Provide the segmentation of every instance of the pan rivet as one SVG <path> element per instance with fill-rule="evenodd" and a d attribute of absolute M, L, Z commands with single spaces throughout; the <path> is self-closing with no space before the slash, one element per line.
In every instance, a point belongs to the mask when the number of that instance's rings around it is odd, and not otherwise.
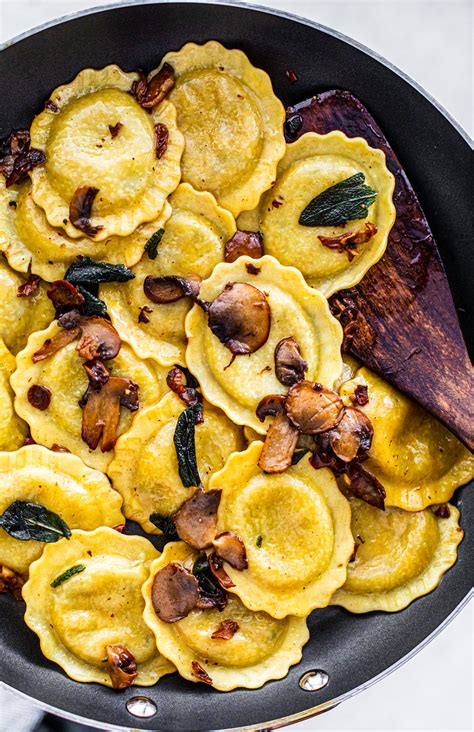
<path fill-rule="evenodd" d="M 132 715 L 139 718 L 148 718 L 154 716 L 157 711 L 157 706 L 152 700 L 144 696 L 135 696 L 126 701 L 126 705 L 127 711 Z"/>
<path fill-rule="evenodd" d="M 302 675 L 299 681 L 300 688 L 306 691 L 316 691 L 321 689 L 326 686 L 329 680 L 329 676 L 325 671 L 319 670 L 312 670 Z"/>

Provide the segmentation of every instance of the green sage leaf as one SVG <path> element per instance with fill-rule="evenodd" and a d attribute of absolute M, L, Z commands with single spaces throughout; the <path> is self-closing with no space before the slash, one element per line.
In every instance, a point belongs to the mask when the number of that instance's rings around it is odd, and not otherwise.
<path fill-rule="evenodd" d="M 195 426 L 201 418 L 202 414 L 202 404 L 196 404 L 185 409 L 178 418 L 174 434 L 174 442 L 178 463 L 178 471 L 184 487 L 198 487 L 201 483 L 196 460 L 195 441 Z"/>
<path fill-rule="evenodd" d="M 145 251 L 147 252 L 148 258 L 152 260 L 156 259 L 158 252 L 158 247 L 165 232 L 164 228 L 160 228 L 151 236 L 145 245 Z"/>
<path fill-rule="evenodd" d="M 106 305 L 104 301 L 97 297 L 84 287 L 80 285 L 77 287 L 84 298 L 84 302 L 80 308 L 81 314 L 88 317 L 92 316 L 107 317 L 108 315 Z"/>
<path fill-rule="evenodd" d="M 123 264 L 112 264 L 108 262 L 95 261 L 87 256 L 83 256 L 71 264 L 66 273 L 64 278 L 75 285 L 94 285 L 106 282 L 126 282 L 135 277 L 134 273 Z"/>
<path fill-rule="evenodd" d="M 41 505 L 31 502 L 17 500 L 10 505 L 0 517 L 0 526 L 12 537 L 22 541 L 34 540 L 46 543 L 53 543 L 64 537 L 69 539 L 71 532 L 68 526 L 57 514 Z"/>
<path fill-rule="evenodd" d="M 295 451 L 292 456 L 291 463 L 292 465 L 296 465 L 304 456 L 309 450 L 307 449 L 301 449 Z"/>
<path fill-rule="evenodd" d="M 57 587 L 75 575 L 83 572 L 87 566 L 79 564 L 72 567 L 68 569 L 54 579 L 50 584 L 51 587 L 55 588 Z"/>
<path fill-rule="evenodd" d="M 154 524 L 163 534 L 168 541 L 175 541 L 179 540 L 179 536 L 178 536 L 174 522 L 172 516 L 168 516 L 161 514 L 157 512 L 153 512 L 149 517 L 150 522 Z"/>
<path fill-rule="evenodd" d="M 300 215 L 299 221 L 300 225 L 309 227 L 322 226 L 343 226 L 350 220 L 367 218 L 369 206 L 373 204 L 378 193 L 365 183 L 365 174 L 358 173 L 330 187 L 311 200 Z"/>

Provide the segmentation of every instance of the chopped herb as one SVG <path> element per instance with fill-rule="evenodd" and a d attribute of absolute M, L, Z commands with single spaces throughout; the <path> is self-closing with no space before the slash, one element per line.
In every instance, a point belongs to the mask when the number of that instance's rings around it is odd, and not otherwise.
<path fill-rule="evenodd" d="M 149 517 L 150 522 L 154 524 L 163 534 L 167 541 L 175 541 L 179 540 L 175 525 L 173 521 L 172 516 L 168 516 L 161 514 L 157 512 L 153 512 Z"/>
<path fill-rule="evenodd" d="M 54 579 L 50 584 L 51 587 L 56 588 L 64 582 L 68 580 L 75 575 L 80 573 L 87 569 L 85 565 L 80 564 L 72 567 L 68 569 Z"/>
<path fill-rule="evenodd" d="M 184 487 L 198 487 L 201 483 L 197 465 L 195 447 L 195 425 L 202 420 L 202 404 L 196 404 L 189 407 L 182 412 L 178 418 L 174 434 L 174 442 L 178 463 L 179 474 Z"/>
<path fill-rule="evenodd" d="M 158 251 L 158 247 L 165 232 L 164 228 L 160 228 L 149 238 L 145 246 L 145 251 L 147 252 L 149 259 L 153 260 L 156 259 Z"/>
<path fill-rule="evenodd" d="M 68 269 L 64 278 L 73 284 L 80 285 L 94 285 L 105 282 L 126 282 L 135 277 L 134 273 L 123 264 L 112 264 L 108 262 L 96 261 L 87 256 L 81 256 L 77 261 L 72 263 Z"/>
<path fill-rule="evenodd" d="M 257 548 L 261 548 L 263 540 L 263 538 L 260 534 L 257 538 L 256 543 Z"/>
<path fill-rule="evenodd" d="M 300 225 L 311 227 L 320 226 L 343 226 L 350 220 L 367 218 L 369 206 L 376 200 L 377 192 L 365 183 L 365 174 L 358 173 L 330 187 L 311 200 L 300 216 L 299 221 Z"/>
<path fill-rule="evenodd" d="M 291 463 L 293 465 L 295 465 L 299 463 L 299 462 L 304 456 L 308 451 L 308 449 L 301 449 L 295 451 L 292 456 Z"/>
<path fill-rule="evenodd" d="M 78 288 L 79 292 L 84 296 L 84 303 L 80 306 L 80 313 L 87 317 L 91 316 L 108 317 L 107 308 L 105 302 L 93 294 L 83 286 L 79 285 Z"/>
<path fill-rule="evenodd" d="M 31 502 L 17 500 L 10 505 L 0 517 L 0 526 L 12 537 L 22 541 L 33 540 L 49 543 L 53 543 L 64 537 L 69 539 L 71 532 L 66 523 L 55 513 L 41 505 Z"/>

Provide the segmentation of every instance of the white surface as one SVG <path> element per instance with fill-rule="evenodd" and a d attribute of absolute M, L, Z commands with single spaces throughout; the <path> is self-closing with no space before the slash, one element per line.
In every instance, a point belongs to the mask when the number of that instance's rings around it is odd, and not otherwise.
<path fill-rule="evenodd" d="M 336 0 L 322 2 L 311 0 L 260 0 L 259 4 L 286 10 L 310 18 L 334 28 L 373 48 L 410 75 L 430 92 L 472 135 L 472 4 L 470 0 Z M 368 730 L 471 730 L 473 725 L 472 712 L 473 608 L 472 603 L 433 642 L 406 665 L 364 693 L 323 715 L 289 728 L 297 732 L 348 730 L 359 731 Z M 103 4 L 102 0 L 0 0 L 0 42 L 41 23 L 67 13 Z M 25 732 L 29 729 L 20 713 L 20 701 L 0 691 L 0 732 Z"/>

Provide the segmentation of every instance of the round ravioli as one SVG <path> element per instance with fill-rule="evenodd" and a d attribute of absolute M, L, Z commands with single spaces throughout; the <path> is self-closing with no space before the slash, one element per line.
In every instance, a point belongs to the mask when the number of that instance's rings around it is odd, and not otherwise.
<path fill-rule="evenodd" d="M 84 236 L 72 239 L 60 228 L 54 228 L 49 224 L 44 212 L 33 200 L 30 183 L 6 189 L 2 178 L 0 182 L 0 248 L 5 254 L 9 263 L 14 269 L 26 272 L 31 265 L 31 272 L 49 281 L 63 278 L 68 267 L 80 255 L 87 256 L 112 263 L 123 263 L 129 267 L 135 264 L 140 260 L 147 242 L 151 235 L 165 224 L 171 212 L 167 202 L 156 220 L 140 225 L 130 236 L 112 236 L 100 241 Z M 16 208 L 10 205 L 11 200 L 15 200 Z"/>
<path fill-rule="evenodd" d="M 202 675 L 207 674 L 206 682 L 221 691 L 229 691 L 238 687 L 258 688 L 271 679 L 279 679 L 285 677 L 290 667 L 301 660 L 302 648 L 309 638 L 309 634 L 305 618 L 290 617 L 278 620 L 263 612 L 253 612 L 245 607 L 236 596 L 229 596 L 229 602 L 222 612 L 215 609 L 194 609 L 185 618 L 173 623 L 163 622 L 155 612 L 152 601 L 152 587 L 155 574 L 171 562 L 191 568 L 196 556 L 188 546 L 181 542 L 168 544 L 159 558 L 151 566 L 150 577 L 143 587 L 146 606 L 144 615 L 145 621 L 154 633 L 159 651 L 175 665 L 181 676 L 193 682 L 203 681 Z M 212 636 L 226 625 L 231 624 L 234 632 L 231 637 L 221 638 Z"/>
<path fill-rule="evenodd" d="M 235 592 L 250 610 L 263 610 L 278 619 L 290 614 L 305 617 L 315 608 L 327 606 L 334 591 L 343 584 L 346 578 L 346 567 L 353 550 L 353 540 L 350 527 L 350 505 L 339 489 L 330 469 L 315 470 L 310 464 L 308 455 L 281 474 L 266 474 L 257 466 L 263 443 L 254 441 L 244 452 L 230 456 L 224 468 L 212 477 L 208 488 L 222 490 L 218 514 L 218 532 L 232 531 L 238 534 L 244 542 L 248 559 L 248 569 L 239 571 L 225 563 L 225 568 L 235 585 L 230 591 Z"/>
<path fill-rule="evenodd" d="M 350 287 L 359 282 L 370 267 L 380 259 L 386 249 L 388 235 L 397 215 L 392 200 L 395 179 L 385 166 L 385 155 L 381 150 L 373 149 L 361 138 L 348 138 L 340 130 L 324 135 L 310 132 L 305 134 L 295 142 L 287 145 L 285 157 L 279 163 L 275 186 L 262 197 L 257 217 L 244 223 L 263 232 L 265 252 L 276 257 L 282 264 L 298 267 L 310 285 L 318 289 L 327 297 L 338 290 Z M 331 187 L 361 172 L 365 177 L 365 183 L 377 193 L 374 203 L 369 206 L 366 218 L 349 220 L 346 224 L 334 226 L 325 225 L 303 226 L 299 222 L 302 213 L 311 201 Z M 377 230 L 367 241 L 356 245 L 354 250 L 343 247 L 350 238 L 343 239 L 340 244 L 331 238 L 359 233 L 363 240 L 374 228 L 366 229 L 369 224 Z M 319 236 L 331 239 L 323 244 Z"/>
<path fill-rule="evenodd" d="M 374 427 L 373 441 L 364 467 L 378 478 L 386 490 L 386 505 L 397 506 L 408 511 L 418 511 L 430 505 L 448 502 L 457 488 L 470 481 L 474 476 L 474 458 L 452 433 L 425 410 L 368 369 L 360 368 L 353 379 L 344 383 L 339 392 L 348 399 L 358 385 L 368 386 L 368 404 L 359 408 L 366 413 Z"/>
<path fill-rule="evenodd" d="M 26 423 L 18 417 L 14 410 L 13 402 L 14 395 L 10 385 L 10 377 L 16 367 L 16 361 L 13 355 L 9 351 L 0 337 L 0 451 L 6 451 L 15 450 L 22 446 L 28 433 L 28 427 Z"/>
<path fill-rule="evenodd" d="M 123 339 L 129 343 L 141 358 L 152 358 L 165 365 L 184 364 L 185 339 L 184 324 L 185 317 L 192 304 L 190 298 L 184 297 L 176 301 L 164 304 L 154 304 L 144 293 L 144 282 L 146 277 L 199 275 L 203 279 L 210 276 L 216 264 L 224 260 L 224 245 L 236 231 L 235 221 L 231 213 L 218 206 L 212 194 L 205 192 L 197 192 L 188 184 L 181 184 L 170 199 L 172 214 L 166 225 L 158 245 L 156 257 L 152 259 L 145 253 L 142 260 L 132 269 L 136 277 L 118 288 L 115 284 L 102 286 L 101 294 L 106 302 L 113 322 Z"/>
<path fill-rule="evenodd" d="M 263 425 L 258 419 L 255 411 L 260 400 L 268 394 L 286 393 L 287 389 L 275 376 L 275 348 L 282 339 L 292 336 L 297 342 L 308 367 L 306 378 L 331 387 L 342 371 L 340 350 L 342 339 L 341 326 L 331 314 L 325 298 L 306 284 L 301 274 L 294 267 L 284 267 L 269 255 L 256 260 L 243 256 L 231 264 L 223 263 L 217 266 L 209 279 L 201 284 L 200 299 L 208 302 L 216 299 L 229 283 L 247 283 L 263 293 L 270 310 L 271 322 L 268 337 L 265 343 L 252 353 L 235 357 L 231 352 L 208 327 L 207 314 L 196 304 L 186 318 L 186 333 L 188 340 L 186 359 L 189 368 L 198 379 L 208 401 L 223 409 L 234 422 L 251 427 L 263 435 L 268 427 L 268 418 Z M 248 329 L 255 328 L 259 324 L 251 322 Z"/>
<path fill-rule="evenodd" d="M 29 425 L 34 440 L 49 447 L 54 443 L 58 443 L 80 457 L 88 465 L 99 470 L 105 471 L 113 456 L 113 451 L 101 452 L 100 444 L 95 450 L 91 450 L 81 436 L 83 410 L 79 405 L 80 400 L 86 392 L 89 382 L 83 366 L 84 360 L 77 355 L 75 340 L 44 360 L 33 363 L 32 356 L 48 338 L 52 338 L 61 330 L 55 321 L 48 329 L 34 334 L 30 337 L 27 347 L 17 356 L 17 368 L 11 378 L 11 384 L 16 395 L 15 410 Z M 167 370 L 149 361 L 141 361 L 125 343 L 121 348 L 116 358 L 107 362 L 107 367 L 113 376 L 131 379 L 139 386 L 139 406 L 143 409 L 157 402 L 167 390 L 166 381 Z M 28 390 L 33 385 L 49 388 L 51 399 L 48 407 L 43 410 L 33 407 L 28 398 Z M 117 434 L 122 434 L 130 428 L 135 414 L 122 407 Z"/>
<path fill-rule="evenodd" d="M 459 510 L 449 504 L 449 518 L 439 518 L 429 509 L 417 512 L 409 512 L 389 506 L 383 512 L 358 499 L 351 499 L 352 529 L 355 542 L 355 555 L 349 563 L 346 583 L 333 596 L 331 604 L 340 605 L 357 614 L 376 610 L 394 612 L 403 609 L 415 599 L 432 591 L 438 584 L 443 574 L 456 562 L 457 548 L 464 535 L 459 525 Z"/>
<path fill-rule="evenodd" d="M 167 197 L 178 185 L 180 178 L 180 161 L 184 145 L 183 137 L 176 127 L 176 111 L 170 102 L 164 101 L 149 113 L 140 107 L 130 92 L 133 82 L 139 78 L 137 73 L 125 73 L 118 66 L 110 65 L 100 70 L 88 69 L 81 71 L 71 83 L 57 88 L 49 97 L 58 110 L 52 111 L 50 105 L 34 119 L 31 128 L 31 146 L 46 152 L 46 163 L 31 170 L 33 201 L 43 208 L 51 226 L 64 228 L 69 237 L 80 238 L 84 235 L 70 220 L 70 204 L 78 188 L 84 185 L 98 190 L 92 204 L 91 227 L 99 227 L 93 239 L 100 241 L 112 235 L 127 236 L 140 224 L 157 218 Z M 164 125 L 168 131 L 168 142 L 165 152 L 158 158 L 155 125 Z"/>
<path fill-rule="evenodd" d="M 245 54 L 238 50 L 228 50 L 214 40 L 201 46 L 190 42 L 176 52 L 169 53 L 162 59 L 174 68 L 176 84 L 169 97 L 177 109 L 178 125 L 185 138 L 185 149 L 182 162 L 183 179 L 197 189 L 211 191 L 220 204 L 237 216 L 239 212 L 256 207 L 262 192 L 269 188 L 275 179 L 277 164 L 284 154 L 285 148 L 283 129 L 285 114 L 281 103 L 274 95 L 270 79 L 265 72 L 252 66 Z"/>
<path fill-rule="evenodd" d="M 9 267 L 4 258 L 0 256 L 0 335 L 9 351 L 15 354 L 25 346 L 29 335 L 33 332 L 47 327 L 55 316 L 54 308 L 46 293 L 46 286 L 42 283 L 30 296 L 19 296 L 18 288 L 25 284 L 26 279 Z"/>
<path fill-rule="evenodd" d="M 80 528 L 90 530 L 105 525 L 113 527 L 125 523 L 121 510 L 122 500 L 120 494 L 113 490 L 105 475 L 84 465 L 78 457 L 64 453 L 57 453 L 39 445 L 31 445 L 14 452 L 0 452 L 0 514 L 4 513 L 15 501 L 35 503 L 59 515 L 70 529 Z M 0 528 L 0 563 L 21 574 L 26 574 L 30 564 L 40 556 L 46 544 L 35 540 L 19 540 Z M 67 544 L 61 541 L 62 549 Z"/>
<path fill-rule="evenodd" d="M 175 671 L 174 667 L 158 653 L 153 636 L 143 620 L 144 601 L 141 592 L 141 586 L 148 577 L 150 565 L 159 555 L 150 542 L 142 537 L 124 535 L 107 528 L 100 528 L 92 532 L 74 530 L 70 539 L 46 546 L 42 556 L 31 566 L 29 579 L 23 588 L 23 597 L 26 603 L 25 622 L 39 637 L 42 651 L 46 657 L 61 666 L 70 677 L 80 682 L 94 682 L 112 686 L 112 680 L 109 672 L 107 646 L 123 645 L 132 655 L 136 663 L 137 676 L 132 683 L 143 686 L 153 685 L 164 675 Z M 57 582 L 66 575 L 66 580 Z"/>
<path fill-rule="evenodd" d="M 183 502 L 190 497 L 196 489 L 183 486 L 179 473 L 174 437 L 177 421 L 187 406 L 171 391 L 157 404 L 138 414 L 128 433 L 119 438 L 115 450 L 115 456 L 107 471 L 115 487 L 124 497 L 124 511 L 127 518 L 137 521 L 146 532 L 161 533 L 148 518 L 155 512 L 167 516 L 177 511 Z M 195 426 L 195 443 L 197 467 L 203 486 L 207 487 L 211 475 L 222 468 L 229 454 L 243 448 L 243 441 L 240 430 L 223 413 L 205 403 L 203 413 L 203 422 Z"/>

